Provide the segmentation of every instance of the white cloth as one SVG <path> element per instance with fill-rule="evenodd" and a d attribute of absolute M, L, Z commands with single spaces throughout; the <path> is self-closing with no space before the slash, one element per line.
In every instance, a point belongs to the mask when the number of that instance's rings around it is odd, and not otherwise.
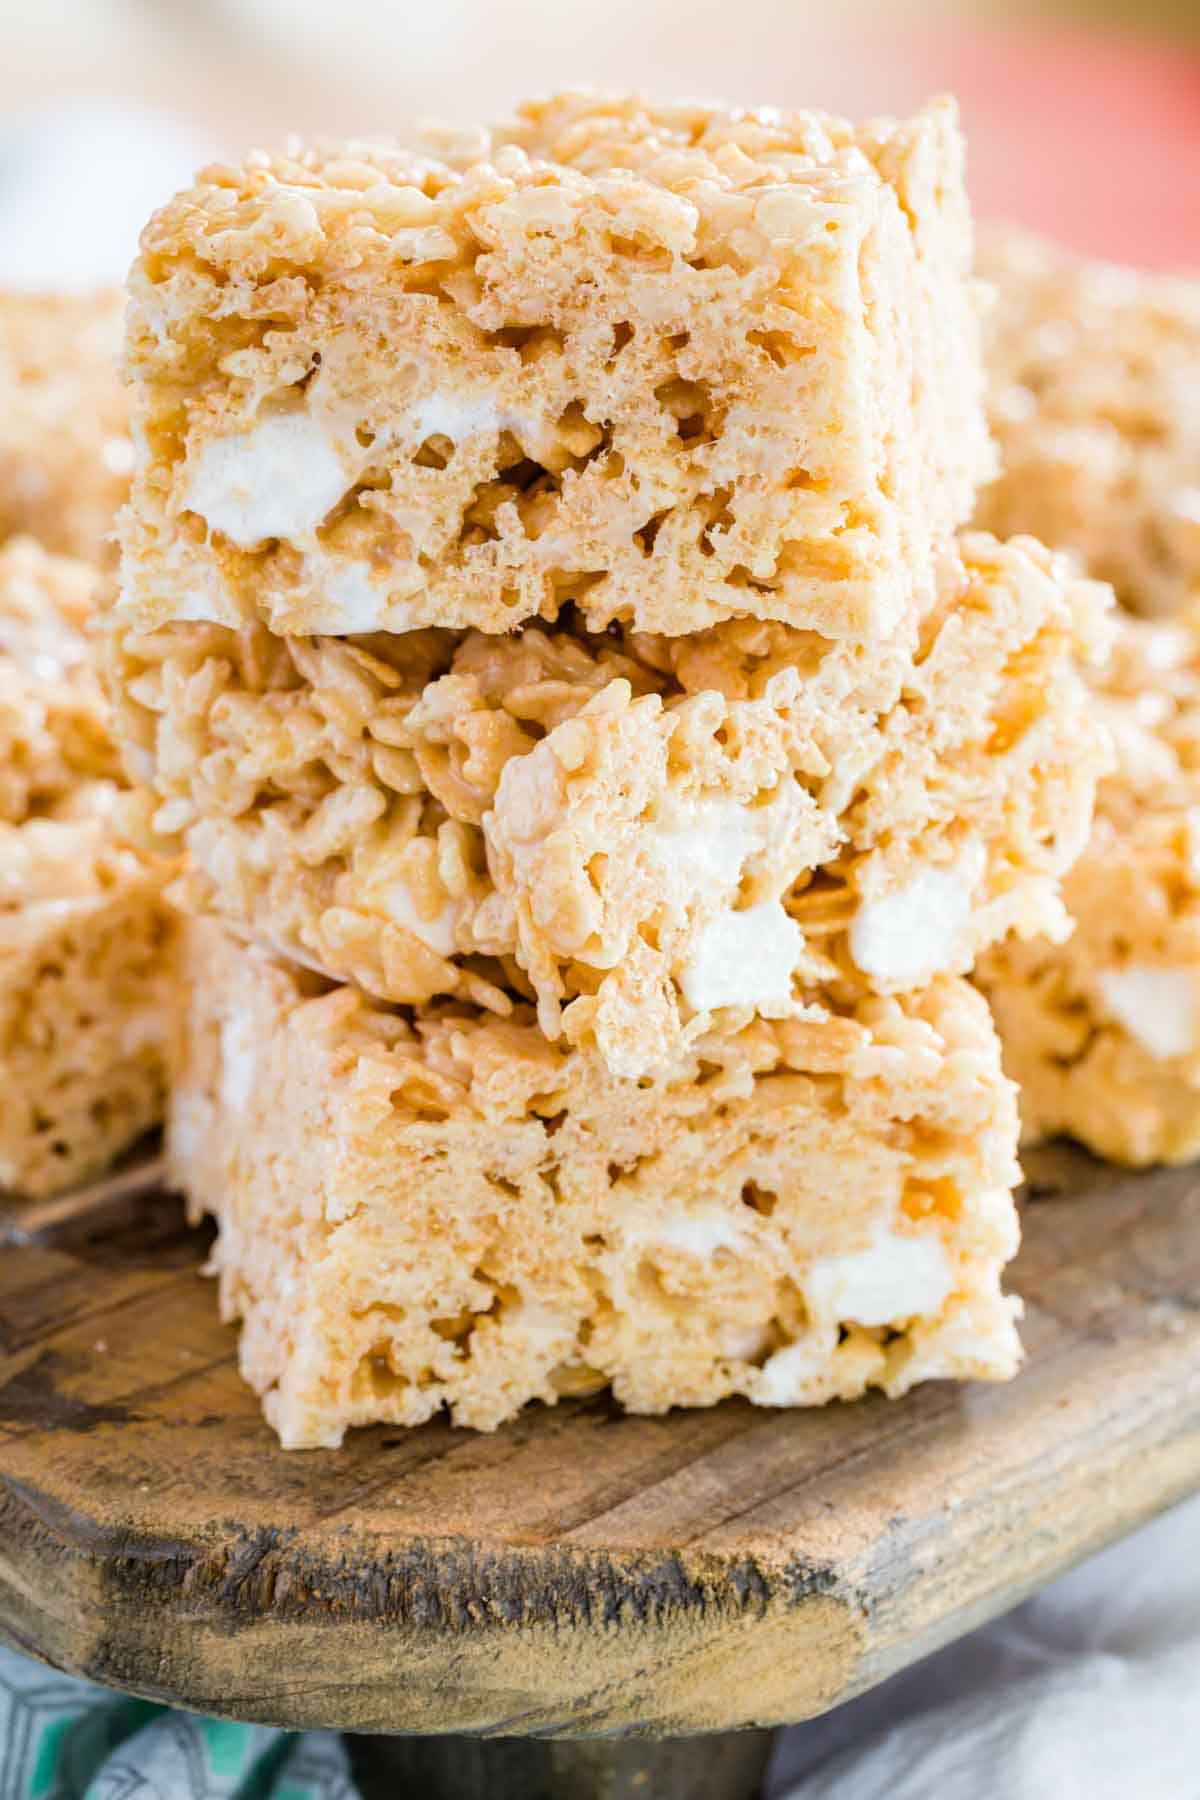
<path fill-rule="evenodd" d="M 769 1800 L 1028 1800 L 1200 1800 L 1200 1499 L 1193 1499 L 1079 1567 L 1009 1614 L 834 1712 L 786 1734 L 772 1769 Z"/>

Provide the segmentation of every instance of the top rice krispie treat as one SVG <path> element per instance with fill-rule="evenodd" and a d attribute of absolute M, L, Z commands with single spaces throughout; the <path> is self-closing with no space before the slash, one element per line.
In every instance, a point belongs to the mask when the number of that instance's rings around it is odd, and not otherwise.
<path fill-rule="evenodd" d="M 88 295 L 0 294 L 0 538 L 27 532 L 50 550 L 102 565 L 115 561 L 114 516 L 127 494 L 133 454 L 127 431 L 127 399 L 119 374 L 123 296 L 107 291 Z"/>
<path fill-rule="evenodd" d="M 994 230 L 981 234 L 977 267 L 996 292 L 984 326 L 990 417 L 1001 457 L 1001 477 L 981 495 L 976 522 L 1000 535 L 1029 531 L 1053 546 L 1078 552 L 1093 575 L 1112 581 L 1123 604 L 1140 613 L 1166 615 L 1200 598 L 1200 282 L 1078 260 L 1067 252 L 1018 231 Z"/>
<path fill-rule="evenodd" d="M 1009 932 L 1064 934 L 1059 878 L 1085 843 L 1105 749 L 1078 665 L 1103 647 L 1110 594 L 1035 543 L 967 534 L 946 558 L 916 654 L 839 643 L 777 624 L 734 620 L 682 638 L 533 624 L 503 636 L 437 631 L 308 640 L 192 622 L 114 635 L 119 728 L 134 770 L 164 797 L 157 824 L 187 840 L 189 900 L 297 960 L 389 1000 L 416 1004 L 447 993 L 504 1013 L 514 992 L 535 997 L 544 1034 L 598 1045 L 610 1069 L 630 1077 L 652 1072 L 713 1024 L 735 1031 L 752 1016 L 805 1017 L 815 984 L 850 993 L 904 991 L 970 965 L 981 948 Z"/>
<path fill-rule="evenodd" d="M 139 445 L 133 499 L 123 525 L 125 610 L 143 627 L 186 618 L 236 625 L 258 618 L 282 634 L 398 632 L 428 625 L 499 632 L 575 603 L 596 631 L 615 621 L 673 636 L 746 615 L 863 642 L 910 623 L 933 592 L 934 547 L 965 519 L 992 460 L 985 429 L 961 137 L 952 103 L 938 101 L 909 121 L 854 126 L 817 115 L 569 95 L 521 109 L 515 122 L 492 131 L 419 136 L 410 147 L 347 143 L 211 167 L 148 224 L 131 280 L 128 349 Z"/>

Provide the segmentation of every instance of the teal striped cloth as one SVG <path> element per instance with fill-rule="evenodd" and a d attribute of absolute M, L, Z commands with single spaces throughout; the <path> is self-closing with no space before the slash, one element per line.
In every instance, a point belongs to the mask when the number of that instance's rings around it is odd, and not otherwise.
<path fill-rule="evenodd" d="M 57 1672 L 0 1648 L 0 1800 L 360 1800 L 341 1740 L 333 1733 L 300 1733 L 198 1717 L 125 1695 Z"/>

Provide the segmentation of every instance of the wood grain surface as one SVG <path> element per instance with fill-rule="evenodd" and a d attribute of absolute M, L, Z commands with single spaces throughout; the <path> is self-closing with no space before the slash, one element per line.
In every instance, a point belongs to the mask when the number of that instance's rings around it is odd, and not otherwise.
<path fill-rule="evenodd" d="M 118 1186 L 93 1207 L 57 1206 L 0 1219 L 0 1637 L 67 1670 L 221 1715 L 359 1730 L 516 1734 L 681 1733 L 800 1719 L 829 1707 L 1016 1601 L 1083 1556 L 1200 1486 L 1200 1177 L 1186 1170 L 1127 1177 L 1063 1149 L 1032 1158 L 1025 1244 L 1013 1280 L 1027 1302 L 1027 1369 L 1007 1388 L 931 1386 L 904 1399 L 777 1414 L 738 1404 L 660 1419 L 625 1418 L 604 1398 L 528 1412 L 493 1437 L 448 1427 L 358 1432 L 341 1452 L 281 1453 L 236 1373 L 234 1332 L 216 1320 L 214 1292 L 198 1275 L 205 1238 L 186 1229 L 173 1199 Z"/>

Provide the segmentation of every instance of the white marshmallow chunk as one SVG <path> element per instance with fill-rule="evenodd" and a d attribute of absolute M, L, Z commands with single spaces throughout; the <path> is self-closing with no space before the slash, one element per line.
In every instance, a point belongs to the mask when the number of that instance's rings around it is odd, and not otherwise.
<path fill-rule="evenodd" d="M 854 1323 L 864 1326 L 884 1326 L 912 1318 L 936 1316 L 952 1289 L 954 1277 L 942 1240 L 931 1232 L 905 1235 L 880 1227 L 870 1247 L 860 1251 L 815 1260 L 802 1284 L 806 1304 L 814 1319 Z"/>
<path fill-rule="evenodd" d="M 196 459 L 185 492 L 185 504 L 241 549 L 249 549 L 271 537 L 293 539 L 313 532 L 356 481 L 364 454 L 352 433 L 344 443 L 304 407 L 264 414 L 249 431 L 207 441 Z"/>
<path fill-rule="evenodd" d="M 388 912 L 394 922 L 406 929 L 439 955 L 449 957 L 454 953 L 456 945 L 456 907 L 450 900 L 433 919 L 426 919 L 418 913 L 406 883 L 397 880 L 388 890 Z"/>
<path fill-rule="evenodd" d="M 1191 1054 L 1196 1046 L 1196 1011 L 1193 984 L 1189 971 L 1178 967 L 1131 964 L 1125 968 L 1102 971 L 1098 982 L 1105 1006 L 1135 1041 L 1153 1057 L 1162 1060 Z"/>
<path fill-rule="evenodd" d="M 783 1009 L 790 1005 L 793 972 L 802 958 L 804 942 L 800 927 L 788 917 L 780 900 L 768 900 L 740 911 L 725 909 L 703 928 L 679 976 L 679 984 L 689 1006 L 700 1012 L 728 1006 Z"/>
<path fill-rule="evenodd" d="M 959 941 L 970 921 L 972 892 L 979 875 L 981 858 L 963 858 L 952 867 L 925 869 L 905 886 L 859 906 L 850 929 L 850 950 L 855 963 L 865 974 L 890 985 L 916 986 L 954 964 Z"/>
<path fill-rule="evenodd" d="M 234 1011 L 223 1021 L 220 1036 L 221 1062 L 221 1104 L 225 1110 L 235 1115 L 244 1110 L 254 1082 L 257 1062 L 257 1045 L 254 1034 L 254 1023 L 251 1013 Z"/>

